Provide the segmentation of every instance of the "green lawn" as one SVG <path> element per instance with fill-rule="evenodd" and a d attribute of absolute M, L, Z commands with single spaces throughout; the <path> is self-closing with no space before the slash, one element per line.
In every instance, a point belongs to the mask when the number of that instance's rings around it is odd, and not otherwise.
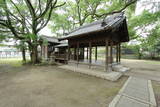
<path fill-rule="evenodd" d="M 145 63 L 150 64 L 160 64 L 160 61 L 150 60 L 144 60 Z"/>
<path fill-rule="evenodd" d="M 2 58 L 4 59 L 0 59 L 0 64 L 5 64 L 3 65 L 7 64 L 8 66 L 8 64 L 16 67 L 22 66 L 22 59 L 20 58 Z"/>

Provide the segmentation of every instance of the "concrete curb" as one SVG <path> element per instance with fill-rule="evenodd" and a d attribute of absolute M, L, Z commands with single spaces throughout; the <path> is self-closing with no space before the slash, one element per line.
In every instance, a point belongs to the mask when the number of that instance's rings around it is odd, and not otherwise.
<path fill-rule="evenodd" d="M 109 105 L 108 107 L 116 107 L 116 105 L 119 101 L 121 97 L 121 95 L 116 95 L 116 96 Z"/>
<path fill-rule="evenodd" d="M 119 101 L 122 96 L 122 94 L 127 85 L 132 78 L 133 77 L 129 77 L 128 79 L 120 90 L 116 96 L 109 105 L 109 107 L 116 107 L 116 105 Z"/>
<path fill-rule="evenodd" d="M 146 83 L 146 88 L 148 88 L 149 101 L 144 100 L 137 97 L 135 97 L 131 95 L 126 94 L 124 91 L 126 88 L 128 84 L 130 84 L 131 79 L 133 79 L 133 77 L 129 77 L 128 79 L 120 90 L 119 92 L 112 101 L 109 105 L 109 107 L 116 107 L 117 106 L 118 107 L 118 103 L 119 104 L 122 97 L 125 97 L 131 100 L 133 100 L 139 103 L 147 105 L 150 107 L 157 107 L 156 101 L 155 98 L 153 89 L 152 85 L 151 80 L 146 80 L 147 84 Z"/>
<path fill-rule="evenodd" d="M 153 107 L 157 107 L 157 106 L 154 93 L 151 80 L 148 80 L 148 86 L 149 90 L 150 100 L 151 105 L 149 106 Z"/>
<path fill-rule="evenodd" d="M 131 81 L 132 77 L 129 77 L 128 79 L 120 90 L 118 94 L 122 94 L 129 82 Z"/>

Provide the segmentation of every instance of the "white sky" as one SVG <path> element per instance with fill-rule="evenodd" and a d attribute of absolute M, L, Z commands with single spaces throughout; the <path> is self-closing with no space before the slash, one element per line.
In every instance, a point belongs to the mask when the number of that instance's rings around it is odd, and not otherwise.
<path fill-rule="evenodd" d="M 54 34 L 50 31 L 52 30 L 47 27 L 49 26 L 47 26 L 41 30 L 40 33 L 42 35 L 53 36 Z"/>
<path fill-rule="evenodd" d="M 160 0 L 140 0 L 137 2 L 136 9 L 135 15 L 136 13 L 136 15 L 140 15 L 144 10 L 147 10 L 151 12 L 155 12 L 159 10 L 158 7 L 159 6 L 155 6 L 159 4 L 158 3 L 160 4 Z"/>

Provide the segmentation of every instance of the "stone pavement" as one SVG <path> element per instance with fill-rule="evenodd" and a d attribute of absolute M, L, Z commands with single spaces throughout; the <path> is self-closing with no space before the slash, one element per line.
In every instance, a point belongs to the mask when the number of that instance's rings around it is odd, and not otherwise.
<path fill-rule="evenodd" d="M 62 65 L 58 67 L 64 69 L 65 69 L 76 72 L 89 75 L 90 76 L 92 76 L 104 79 L 112 81 L 117 81 L 122 75 L 122 73 L 121 72 L 117 72 L 109 71 L 111 72 L 106 72 L 99 70 L 89 69 L 82 67 L 78 66 L 80 67 L 68 65 Z"/>
<path fill-rule="evenodd" d="M 156 107 L 156 102 L 153 90 L 152 85 L 150 80 L 144 79 L 133 77 L 129 77 L 129 78 L 124 85 L 118 94 L 109 105 L 109 107 Z"/>

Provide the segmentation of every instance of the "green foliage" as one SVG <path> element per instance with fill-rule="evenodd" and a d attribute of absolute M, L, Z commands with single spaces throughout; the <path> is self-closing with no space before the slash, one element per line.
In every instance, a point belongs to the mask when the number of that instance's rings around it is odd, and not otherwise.
<path fill-rule="evenodd" d="M 20 49 L 22 52 L 22 48 L 23 49 L 27 50 L 27 45 L 24 41 L 20 41 L 19 44 L 16 44 L 16 48 Z"/>
<path fill-rule="evenodd" d="M 4 38 L 7 36 L 4 35 L 0 35 L 0 43 L 7 38 Z"/>
<path fill-rule="evenodd" d="M 48 45 L 48 41 L 45 39 L 43 39 L 43 45 Z"/>
<path fill-rule="evenodd" d="M 144 44 L 148 51 L 153 52 L 153 51 L 160 52 L 160 24 L 157 24 L 155 28 L 150 31 L 150 33 L 146 39 L 143 44 Z"/>
<path fill-rule="evenodd" d="M 99 15 L 122 9 L 126 4 L 126 1 L 124 0 L 71 0 L 73 1 L 68 0 L 65 6 L 64 6 L 57 10 L 58 12 L 55 11 L 53 16 L 51 19 L 53 23 L 52 25 L 51 23 L 49 27 L 52 29 L 52 32 L 57 34 L 58 36 L 60 35 L 64 35 L 64 33 L 68 33 L 69 32 L 77 27 L 81 26 L 85 24 L 90 23 L 101 18 L 103 18 L 103 16 L 99 17 L 96 15 Z M 129 8 L 130 12 L 133 12 L 135 9 L 135 4 L 134 6 L 130 5 L 133 6 Z M 60 12 L 62 13 L 59 13 Z"/>
<path fill-rule="evenodd" d="M 35 41 L 37 39 L 37 35 L 36 35 L 32 33 L 28 33 L 30 34 L 25 34 L 24 36 L 26 39 L 27 41 L 27 39 Z"/>
<path fill-rule="evenodd" d="M 144 11 L 141 15 L 137 16 L 133 16 L 132 19 L 131 17 L 129 21 L 131 22 L 131 26 L 137 27 L 138 26 L 146 26 L 147 25 L 155 22 L 158 21 L 159 17 L 160 19 L 160 12 L 153 13 L 147 12 L 149 11 Z"/>
<path fill-rule="evenodd" d="M 153 13 L 147 12 L 149 11 L 144 11 L 143 13 L 137 16 L 136 17 L 134 13 L 131 14 L 130 12 L 128 15 L 128 27 L 129 31 L 130 39 L 135 39 L 140 37 L 140 35 L 137 35 L 137 30 L 139 29 L 143 30 L 141 29 L 146 29 L 145 27 L 149 25 L 151 25 L 158 21 L 160 17 L 160 12 Z"/>

